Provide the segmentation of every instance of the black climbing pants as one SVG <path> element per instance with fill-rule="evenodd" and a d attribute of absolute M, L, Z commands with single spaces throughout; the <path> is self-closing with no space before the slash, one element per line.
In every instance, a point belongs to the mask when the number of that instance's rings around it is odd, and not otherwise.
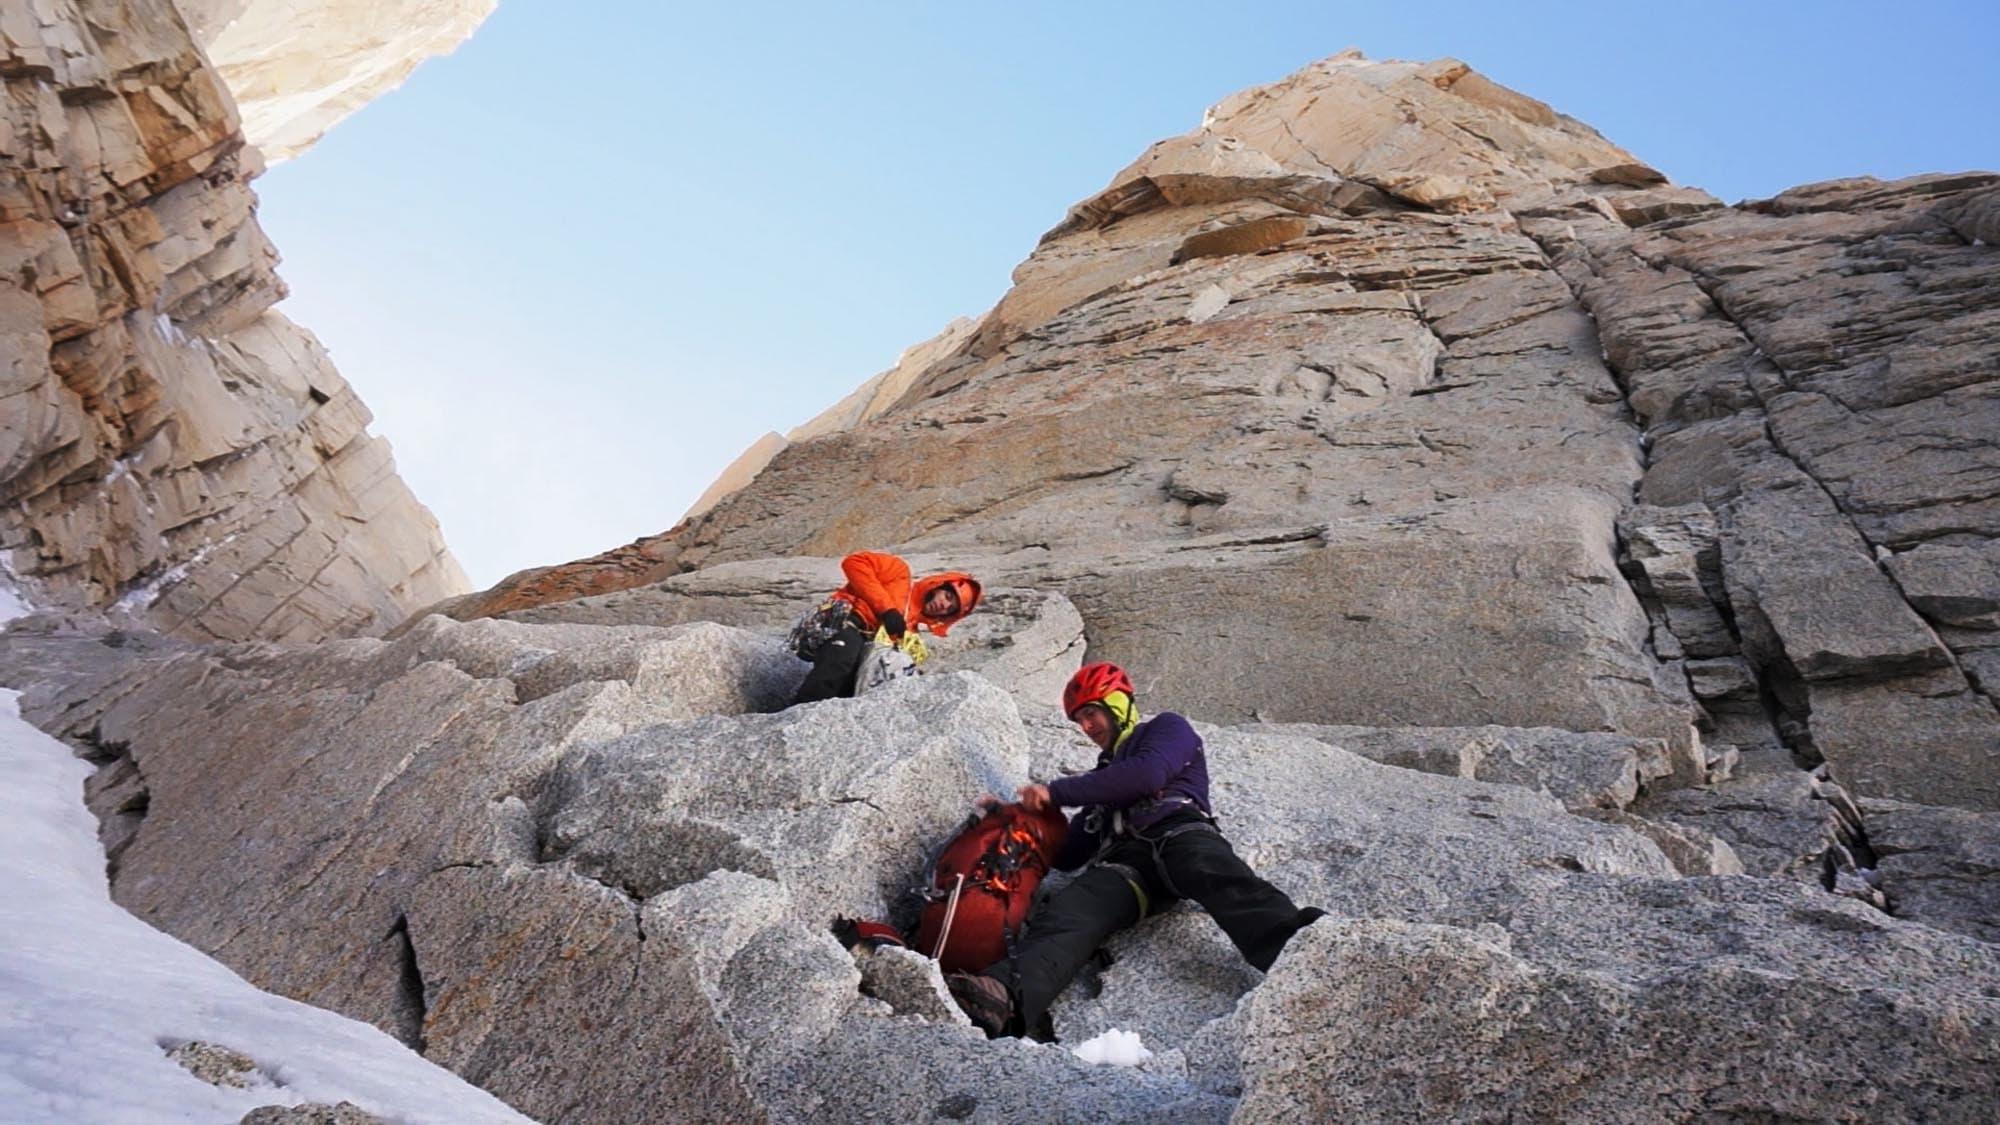
<path fill-rule="evenodd" d="M 1286 894 L 1256 875 L 1219 832 L 1196 814 L 1181 814 L 1149 831 L 1150 838 L 1128 837 L 1113 844 L 1073 881 L 1041 904 L 1031 916 L 1013 957 L 986 968 L 985 973 L 1008 985 L 1015 1004 L 1014 1035 L 1036 1028 L 1053 1002 L 1093 953 L 1114 933 L 1184 897 L 1202 905 L 1252 966 L 1267 971 L 1294 933 L 1322 913 L 1315 909 L 1301 911 Z"/>
<path fill-rule="evenodd" d="M 794 705 L 834 698 L 852 697 L 859 668 L 873 642 L 851 623 L 821 645 L 814 656 L 813 666 L 798 689 L 793 700 Z"/>

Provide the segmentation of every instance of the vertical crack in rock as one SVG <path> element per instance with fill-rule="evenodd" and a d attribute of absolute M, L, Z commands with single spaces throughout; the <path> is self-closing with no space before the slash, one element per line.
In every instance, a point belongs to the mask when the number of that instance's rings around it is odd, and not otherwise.
<path fill-rule="evenodd" d="M 644 972 L 648 937 L 645 926 L 645 904 L 632 889 L 626 887 L 626 893 L 632 900 L 631 904 L 636 937 L 637 939 L 633 952 L 632 976 L 627 991 L 635 995 Z"/>
<path fill-rule="evenodd" d="M 1876 851 L 1870 843 L 1861 811 L 1844 790 L 1825 776 L 1823 770 L 1814 774 L 1814 796 L 1832 807 L 1836 818 L 1835 834 L 1822 858 L 1821 885 L 1829 892 L 1861 901 L 1888 914 L 1894 914 L 1892 897 L 1884 886 Z"/>
<path fill-rule="evenodd" d="M 1444 362 L 1450 351 L 1450 345 L 1440 334 L 1425 307 L 1420 292 L 1413 290 L 1409 294 L 1411 310 L 1417 323 L 1423 327 L 1437 346 L 1430 359 L 1430 371 L 1424 382 L 1410 392 L 1413 397 L 1451 388 L 1443 385 L 1442 376 Z"/>
<path fill-rule="evenodd" d="M 1810 727 L 1811 707 L 1804 679 L 1781 651 L 1764 660 L 1745 659 L 1756 677 L 1759 701 L 1780 743 L 1790 754 L 1794 763 L 1803 769 L 1816 769 L 1824 764 L 1824 758 L 1814 740 Z"/>
<path fill-rule="evenodd" d="M 1677 665 L 1689 697 L 1712 729 L 1717 723 L 1709 708 L 1697 693 L 1686 660 L 1670 658 L 1660 652 L 1657 639 L 1660 630 L 1672 634 L 1671 623 L 1657 592 L 1630 552 L 1628 539 L 1623 532 L 1623 519 L 1638 502 L 1638 491 L 1652 465 L 1650 428 L 1631 399 L 1631 380 L 1619 364 L 1612 361 L 1605 347 L 1597 315 L 1583 291 L 1559 270 L 1547 241 L 1523 227 L 1523 232 L 1538 248 L 1544 268 L 1568 290 L 1575 304 L 1589 321 L 1600 361 L 1619 393 L 1619 406 L 1628 425 L 1632 428 L 1640 469 L 1618 520 L 1613 521 L 1613 555 L 1617 571 L 1653 626 L 1646 637 L 1645 652 L 1657 666 Z M 1740 641 L 1733 610 L 1727 607 L 1726 599 L 1716 603 L 1733 637 Z M 1727 769 L 1729 763 L 1725 760 L 1718 768 Z"/>
<path fill-rule="evenodd" d="M 1331 177 L 1338 180 L 1347 178 L 1344 174 L 1328 163 L 1296 133 L 1289 118 L 1279 114 L 1276 119 L 1286 134 L 1300 150 Z"/>
<path fill-rule="evenodd" d="M 1779 743 L 1789 751 L 1795 764 L 1813 772 L 1813 796 L 1834 810 L 1834 830 L 1820 859 L 1819 882 L 1826 891 L 1861 901 L 1892 914 L 1893 899 L 1886 889 L 1860 808 L 1829 776 L 1810 728 L 1811 706 L 1805 679 L 1781 647 L 1772 652 L 1753 654 L 1743 647 L 1744 625 L 1719 573 L 1713 576 L 1698 568 L 1697 578 L 1754 676 L 1758 700 Z M 1765 391 L 1754 379 L 1745 381 L 1756 404 L 1738 412 L 1754 411 L 1766 443 L 1818 489 L 1875 557 L 1870 559 L 1890 580 L 1900 599 L 1934 627 L 1936 623 L 1921 614 L 1890 570 L 1879 563 L 1881 547 L 1868 536 L 1840 497 L 1783 441 L 1772 421 Z M 1739 315 L 1726 304 L 1718 281 L 1686 263 L 1672 262 L 1687 272 L 1697 288 L 1707 297 L 1714 316 L 1723 321 L 1752 348 L 1756 361 L 1768 364 L 1785 388 L 1796 386 L 1794 378 L 1766 352 Z M 1620 570 L 1639 593 L 1650 617 L 1670 631 L 1672 627 L 1641 567 L 1628 565 L 1621 536 Z M 1606 353 L 1603 359 L 1625 398 L 1625 405 L 1642 427 L 1642 463 L 1650 469 L 1652 428 L 1633 403 L 1631 378 Z M 1598 315 L 1583 287 L 1556 270 L 1595 325 Z M 1593 277 L 1601 277 L 1587 246 L 1578 240 L 1582 261 Z M 1967 683 L 1978 691 L 1950 648 L 1940 642 Z M 1553 263 L 1554 252 L 1544 235 L 1531 235 Z M 1644 263 L 1657 272 L 1659 265 Z"/>
<path fill-rule="evenodd" d="M 394 1033 L 399 1040 L 421 1055 L 427 1051 L 425 1030 L 428 1014 L 426 987 L 409 929 L 407 914 L 399 912 L 395 922 L 384 938 L 396 942 L 399 965 L 397 992 L 392 1010 L 396 1025 Z"/>
<path fill-rule="evenodd" d="M 150 810 L 150 786 L 127 745 L 105 739 L 97 727 L 76 738 L 84 758 L 98 768 L 84 784 L 84 803 L 99 820 L 99 839 L 105 853 L 107 884 L 115 884 L 124 855 L 136 839 Z"/>
<path fill-rule="evenodd" d="M 1754 378 L 1745 381 L 1759 406 L 1764 436 L 1770 446 L 1816 486 L 1870 551 L 1870 560 L 1883 575 L 1900 600 L 1922 621 L 1934 629 L 1937 623 L 1914 604 L 1891 568 L 1882 565 L 1880 559 L 1885 547 L 1873 539 L 1851 512 L 1841 496 L 1825 484 L 1806 461 L 1789 448 L 1771 421 L 1769 400 Z M 1717 279 L 1702 272 L 1695 263 L 1673 262 L 1688 273 L 1719 316 L 1730 324 L 1755 350 L 1755 357 L 1771 366 L 1788 389 L 1796 387 L 1796 380 L 1764 348 L 1750 328 L 1726 302 Z M 1968 687 L 1993 707 L 1996 701 L 1976 686 L 1967 674 L 1958 653 L 1940 639 L 1936 644 Z"/>

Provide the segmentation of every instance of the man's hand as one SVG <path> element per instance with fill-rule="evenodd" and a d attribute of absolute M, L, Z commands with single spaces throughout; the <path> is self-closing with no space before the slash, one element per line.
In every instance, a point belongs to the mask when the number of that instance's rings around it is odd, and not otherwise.
<path fill-rule="evenodd" d="M 1032 811 L 1040 811 L 1052 804 L 1048 786 L 1037 783 L 1031 783 L 1020 788 L 1017 793 L 1020 803 Z"/>
<path fill-rule="evenodd" d="M 891 638 L 898 639 L 902 638 L 906 632 L 907 624 L 904 616 L 899 610 L 890 609 L 881 612 L 878 616 L 879 623 Z"/>
<path fill-rule="evenodd" d="M 1005 803 L 1002 798 L 992 793 L 984 793 L 975 800 L 975 809 L 983 813 L 990 811 Z"/>

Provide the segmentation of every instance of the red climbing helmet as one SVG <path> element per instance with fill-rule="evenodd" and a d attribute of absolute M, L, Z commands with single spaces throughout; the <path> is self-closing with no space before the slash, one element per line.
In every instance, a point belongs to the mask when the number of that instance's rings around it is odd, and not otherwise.
<path fill-rule="evenodd" d="M 1081 667 L 1070 679 L 1063 692 L 1063 707 L 1065 715 L 1073 718 L 1078 709 L 1088 704 L 1100 701 L 1113 692 L 1122 692 L 1129 696 L 1136 695 L 1128 674 L 1117 665 L 1106 662 L 1095 662 Z"/>

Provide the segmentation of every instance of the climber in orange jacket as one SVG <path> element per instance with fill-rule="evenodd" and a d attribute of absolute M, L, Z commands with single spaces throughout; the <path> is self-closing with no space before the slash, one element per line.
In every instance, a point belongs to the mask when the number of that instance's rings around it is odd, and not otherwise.
<path fill-rule="evenodd" d="M 855 679 L 872 641 L 881 638 L 921 662 L 923 650 L 915 635 L 919 630 L 945 637 L 950 626 L 974 610 L 981 597 L 981 584 L 965 572 L 947 571 L 912 580 L 910 568 L 902 558 L 888 553 L 865 551 L 848 555 L 840 561 L 847 583 L 796 624 L 790 638 L 794 653 L 814 664 L 795 695 L 794 704 L 855 695 Z"/>

